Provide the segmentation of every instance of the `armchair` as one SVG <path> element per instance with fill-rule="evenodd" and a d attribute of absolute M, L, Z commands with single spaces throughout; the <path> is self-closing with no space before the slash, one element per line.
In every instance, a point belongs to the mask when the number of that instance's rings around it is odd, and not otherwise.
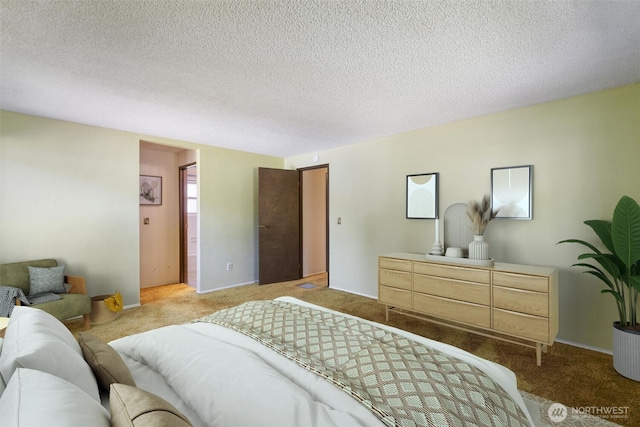
<path fill-rule="evenodd" d="M 58 319 L 62 321 L 79 316 L 83 316 L 85 329 L 90 329 L 90 322 L 89 315 L 91 311 L 91 298 L 87 295 L 85 278 L 80 276 L 73 276 L 67 275 L 64 280 L 70 287 L 67 292 L 59 294 L 61 298 L 60 300 L 31 305 L 32 307 L 44 310 Z M 56 259 L 45 259 L 41 260 L 0 264 L 0 285 L 5 286 L 10 286 L 22 289 L 25 295 L 29 296 L 30 285 L 29 266 L 50 268 L 58 265 Z M 21 305 L 20 300 L 16 297 L 16 304 Z"/>

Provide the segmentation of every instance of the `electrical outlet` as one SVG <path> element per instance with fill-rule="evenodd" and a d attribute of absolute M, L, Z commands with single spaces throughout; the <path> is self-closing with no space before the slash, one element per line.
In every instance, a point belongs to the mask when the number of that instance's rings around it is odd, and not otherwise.
<path fill-rule="evenodd" d="M 227 262 L 227 271 L 229 271 L 233 270 L 233 263 L 229 262 L 228 264 Z"/>

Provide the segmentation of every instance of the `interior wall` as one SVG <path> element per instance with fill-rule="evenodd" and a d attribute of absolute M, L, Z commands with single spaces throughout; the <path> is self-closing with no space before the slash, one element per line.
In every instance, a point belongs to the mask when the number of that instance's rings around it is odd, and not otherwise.
<path fill-rule="evenodd" d="M 59 263 L 66 265 L 66 274 L 85 276 L 89 295 L 93 296 L 121 291 L 126 304 L 139 303 L 139 211 L 137 194 L 139 169 L 139 138 L 132 134 L 111 130 L 2 111 L 0 117 L 0 262 L 5 263 L 55 257 Z"/>
<path fill-rule="evenodd" d="M 93 296 L 121 290 L 125 305 L 138 305 L 140 288 L 140 212 L 138 191 L 140 168 L 140 140 L 195 150 L 199 167 L 200 197 L 200 256 L 202 261 L 200 271 L 200 293 L 246 283 L 253 283 L 257 278 L 257 167 L 283 168 L 285 159 L 157 137 L 113 130 L 4 111 L 0 112 L 0 263 L 52 257 L 68 265 L 68 273 L 87 277 L 88 294 Z M 234 262 L 234 271 L 226 271 L 226 262 Z"/>
<path fill-rule="evenodd" d="M 315 274 L 326 272 L 327 258 L 326 252 L 327 246 L 327 227 L 326 223 L 327 207 L 327 168 L 320 168 L 302 171 L 302 240 L 303 244 L 302 257 L 302 273 L 303 277 L 309 276 Z"/>
<path fill-rule="evenodd" d="M 640 202 L 640 119 L 640 83 L 563 100 L 456 122 L 320 152 L 320 157 L 330 165 L 330 258 L 332 287 L 377 298 L 377 256 L 397 251 L 427 253 L 435 239 L 434 220 L 410 220 L 405 218 L 406 174 L 440 172 L 440 215 L 450 204 L 478 200 L 489 193 L 491 168 L 532 164 L 533 168 L 533 221 L 495 220 L 489 224 L 485 236 L 490 246 L 491 255 L 496 261 L 554 267 L 559 269 L 560 339 L 598 348 L 610 349 L 612 322 L 617 318 L 612 296 L 600 294 L 602 286 L 598 280 L 571 266 L 583 249 L 574 245 L 556 245 L 559 240 L 578 237 L 596 244 L 597 240 L 583 221 L 589 219 L 610 219 L 616 202 L 625 194 Z M 313 163 L 311 154 L 286 158 L 285 165 L 289 168 L 310 167 Z M 342 217 L 342 225 L 337 224 L 337 217 Z"/>
<path fill-rule="evenodd" d="M 139 223 L 140 229 L 140 287 L 143 288 L 180 282 L 180 243 L 179 202 L 179 176 L 178 172 L 179 164 L 178 153 L 174 152 L 162 151 L 140 148 L 140 175 L 162 176 L 162 205 L 140 205 Z M 148 218 L 148 225 L 144 222 Z"/>

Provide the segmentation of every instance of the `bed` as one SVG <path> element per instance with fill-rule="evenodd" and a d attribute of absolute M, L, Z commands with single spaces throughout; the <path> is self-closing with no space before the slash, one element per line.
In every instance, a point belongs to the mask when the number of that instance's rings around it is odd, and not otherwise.
<path fill-rule="evenodd" d="M 526 405 L 517 389 L 515 374 L 504 367 L 454 347 L 427 339 L 401 330 L 317 306 L 289 297 L 265 301 L 253 301 L 220 311 L 188 324 L 170 326 L 114 340 L 107 347 L 124 362 L 137 390 L 159 397 L 193 426 L 331 426 L 490 425 L 513 426 L 534 424 Z M 114 385 L 110 396 L 103 391 L 98 398 L 102 403 L 95 413 L 101 421 L 114 422 Z M 13 386 L 10 379 L 0 400 L 0 413 L 4 418 L 16 398 L 6 391 Z M 0 353 L 0 371 L 3 377 L 10 369 L 5 340 L 5 346 Z M 82 383 L 79 388 L 95 399 L 95 389 Z M 19 375 L 33 375 L 22 363 Z M 94 362 L 89 362 L 96 377 L 100 376 Z M 12 333 L 10 324 L 7 333 L 7 341 Z"/>

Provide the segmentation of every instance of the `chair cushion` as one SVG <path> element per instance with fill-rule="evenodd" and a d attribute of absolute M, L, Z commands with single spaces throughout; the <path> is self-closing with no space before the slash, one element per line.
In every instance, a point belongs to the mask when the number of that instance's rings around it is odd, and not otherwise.
<path fill-rule="evenodd" d="M 120 427 L 124 426 L 129 427 L 184 427 L 192 425 L 185 416 L 181 413 L 167 401 L 149 392 L 133 387 L 122 384 L 112 384 L 109 397 L 112 427 Z"/>
<path fill-rule="evenodd" d="M 47 268 L 28 266 L 30 281 L 30 285 L 29 296 L 39 295 L 47 293 L 64 293 L 66 292 L 64 284 L 64 265 L 61 265 Z"/>
<path fill-rule="evenodd" d="M 0 399 L 0 411 L 3 425 L 19 427 L 44 426 L 51 427 L 86 426 L 106 427 L 110 426 L 110 417 L 108 411 L 103 408 L 100 403 L 94 400 L 73 384 L 48 373 L 24 368 L 18 368 L 9 382 L 5 391 Z"/>
<path fill-rule="evenodd" d="M 35 305 L 42 304 L 49 302 L 57 301 L 63 298 L 59 294 L 53 293 L 43 293 L 45 294 L 41 294 L 30 296 L 29 296 L 28 300 L 31 305 Z"/>
<path fill-rule="evenodd" d="M 85 332 L 79 332 L 78 341 L 83 352 L 84 358 L 93 371 L 100 386 L 108 392 L 112 383 L 120 383 L 136 387 L 135 382 L 127 366 L 122 359 L 118 352 L 109 345 L 93 335 Z"/>
<path fill-rule="evenodd" d="M 65 294 L 59 294 L 62 298 L 61 300 L 34 305 L 32 307 L 45 311 L 55 317 L 56 319 L 63 320 L 89 313 L 91 312 L 91 298 L 85 294 Z"/>

